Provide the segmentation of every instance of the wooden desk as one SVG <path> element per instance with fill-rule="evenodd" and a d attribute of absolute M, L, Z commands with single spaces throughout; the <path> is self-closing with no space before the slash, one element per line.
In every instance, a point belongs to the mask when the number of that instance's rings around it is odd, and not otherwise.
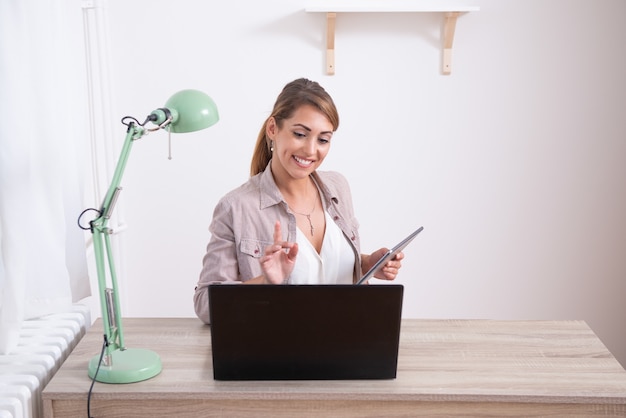
<path fill-rule="evenodd" d="M 335 417 L 410 416 L 565 416 L 569 417 L 626 416 L 626 372 L 586 324 L 580 321 L 409 320 L 403 320 L 397 379 L 373 381 L 330 381 L 226 382 L 213 380 L 210 337 L 210 328 L 196 319 L 125 319 L 125 336 L 128 346 L 155 350 L 162 356 L 163 372 L 149 381 L 123 385 L 95 384 L 91 407 L 93 417 L 193 417 L 230 416 L 315 417 L 331 415 Z M 88 332 L 43 392 L 45 417 L 86 417 L 86 403 L 90 380 L 87 375 L 87 362 L 100 351 L 102 327 L 98 321 Z"/>

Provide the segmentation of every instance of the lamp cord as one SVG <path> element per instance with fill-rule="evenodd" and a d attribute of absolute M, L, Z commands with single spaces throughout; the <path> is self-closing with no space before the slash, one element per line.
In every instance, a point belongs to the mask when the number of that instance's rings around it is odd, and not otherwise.
<path fill-rule="evenodd" d="M 126 126 L 127 126 L 127 129 L 130 129 L 133 124 L 140 125 L 138 126 L 143 126 L 149 121 L 149 117 L 142 123 L 141 123 L 135 118 L 130 116 L 126 116 L 121 119 L 121 123 Z"/>
<path fill-rule="evenodd" d="M 82 217 L 87 213 L 91 211 L 93 211 L 97 213 L 97 217 L 96 218 L 100 217 L 102 213 L 100 210 L 93 208 L 89 208 L 82 211 L 77 220 L 77 223 L 79 227 L 83 230 L 91 230 L 92 226 L 91 221 L 89 227 L 82 225 L 81 222 Z"/>
<path fill-rule="evenodd" d="M 88 392 L 87 403 L 87 418 L 93 418 L 91 415 L 91 409 L 90 411 L 91 403 L 92 392 L 96 379 L 105 351 L 105 349 L 108 345 L 108 340 L 106 335 L 104 335 L 104 339 L 97 367 L 95 372 Z"/>

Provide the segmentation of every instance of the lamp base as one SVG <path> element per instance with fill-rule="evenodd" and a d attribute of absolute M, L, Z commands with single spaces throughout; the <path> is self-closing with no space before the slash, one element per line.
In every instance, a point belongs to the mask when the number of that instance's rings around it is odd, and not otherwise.
<path fill-rule="evenodd" d="M 127 349 L 114 351 L 110 354 L 111 360 L 111 366 L 106 366 L 102 363 L 98 370 L 98 365 L 100 358 L 100 354 L 94 357 L 89 361 L 88 373 L 89 377 L 99 382 L 116 384 L 125 383 L 133 383 L 149 379 L 157 375 L 161 372 L 162 368 L 160 357 L 153 351 L 144 349 L 128 348 Z"/>

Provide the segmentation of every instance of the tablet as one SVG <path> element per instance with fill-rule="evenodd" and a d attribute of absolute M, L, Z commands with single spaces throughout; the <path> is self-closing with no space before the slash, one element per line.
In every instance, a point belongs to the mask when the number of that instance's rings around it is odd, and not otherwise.
<path fill-rule="evenodd" d="M 385 264 L 399 253 L 423 230 L 423 226 L 420 227 L 405 238 L 394 247 L 386 252 L 374 265 L 356 284 L 362 284 L 366 282 L 376 274 Z"/>

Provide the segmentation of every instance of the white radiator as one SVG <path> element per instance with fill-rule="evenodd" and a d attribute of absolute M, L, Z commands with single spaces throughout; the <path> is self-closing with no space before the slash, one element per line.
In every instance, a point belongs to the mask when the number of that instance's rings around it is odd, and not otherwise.
<path fill-rule="evenodd" d="M 0 418 L 39 418 L 43 417 L 41 393 L 43 389 L 80 340 L 91 324 L 90 311 L 87 306 L 77 304 L 68 312 L 45 316 L 37 319 L 25 321 L 22 328 L 18 345 L 10 354 L 0 355 Z"/>

